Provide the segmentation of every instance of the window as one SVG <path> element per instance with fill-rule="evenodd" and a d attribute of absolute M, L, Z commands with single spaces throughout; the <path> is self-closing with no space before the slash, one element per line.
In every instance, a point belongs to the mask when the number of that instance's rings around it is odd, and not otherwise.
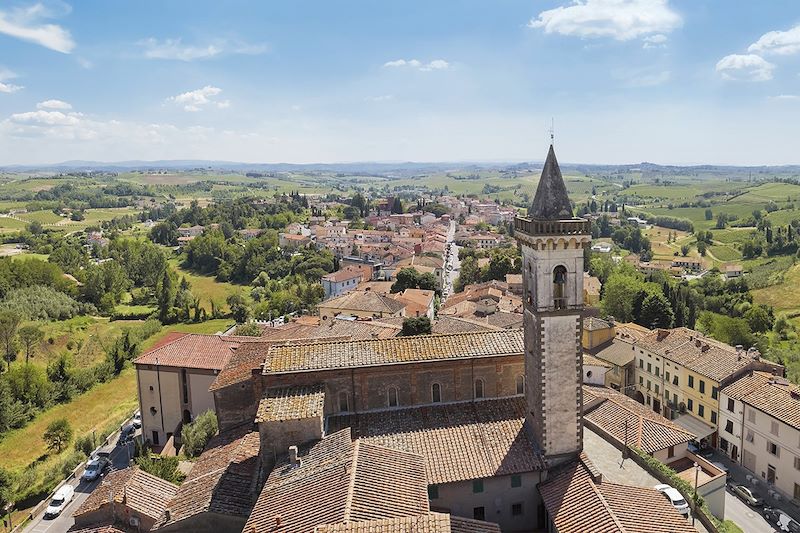
<path fill-rule="evenodd" d="M 779 457 L 780 453 L 779 452 L 779 448 L 777 444 L 770 441 L 767 441 L 767 449 L 768 453 L 777 457 Z"/>
<path fill-rule="evenodd" d="M 701 393 L 705 393 L 705 382 L 704 380 L 700 380 L 699 383 L 699 392 Z"/>
<path fill-rule="evenodd" d="M 658 367 L 655 368 L 655 373 L 656 377 L 659 377 L 660 375 L 660 368 Z"/>
<path fill-rule="evenodd" d="M 698 404 L 698 416 L 701 416 L 699 417 L 704 418 L 704 405 L 702 404 Z"/>
<path fill-rule="evenodd" d="M 714 386 L 712 386 L 712 390 L 711 395 L 713 397 L 711 398 L 716 400 L 718 397 L 718 388 Z"/>
<path fill-rule="evenodd" d="M 668 449 L 668 458 L 673 458 L 675 454 L 675 451 L 674 446 L 670 446 Z"/>
<path fill-rule="evenodd" d="M 566 308 L 566 291 L 567 271 L 565 267 L 560 265 L 553 270 L 553 289 L 554 309 L 562 309 Z"/>
<path fill-rule="evenodd" d="M 642 368 L 644 367 L 644 361 L 643 359 L 639 359 L 639 367 Z"/>
<path fill-rule="evenodd" d="M 476 378 L 474 387 L 475 389 L 475 398 L 484 398 L 484 383 L 482 379 L 477 379 Z"/>
<path fill-rule="evenodd" d="M 722 438 L 720 438 L 720 446 L 719 446 L 721 450 L 727 452 L 728 450 L 728 442 L 726 439 Z"/>
<path fill-rule="evenodd" d="M 643 377 L 641 376 L 639 376 L 639 384 L 642 385 L 643 385 Z"/>
<path fill-rule="evenodd" d="M 734 412 L 734 407 L 735 403 L 733 399 L 731 398 L 729 398 L 727 404 L 727 410 L 730 412 Z"/>
<path fill-rule="evenodd" d="M 794 460 L 794 467 L 796 470 L 800 470 L 800 457 L 795 457 Z"/>
<path fill-rule="evenodd" d="M 523 505 L 520 501 L 519 503 L 516 503 L 512 504 L 511 508 L 511 512 L 512 516 L 521 516 L 523 513 Z"/>
<path fill-rule="evenodd" d="M 428 495 L 429 499 L 433 500 L 439 498 L 439 494 L 438 485 L 430 485 L 428 488 Z"/>
<path fill-rule="evenodd" d="M 677 407 L 678 401 L 677 394 L 674 393 L 673 396 L 673 402 Z"/>
<path fill-rule="evenodd" d="M 756 415 L 755 410 L 751 409 L 747 409 L 748 413 L 747 414 L 748 421 L 752 423 L 755 423 L 756 419 Z"/>
<path fill-rule="evenodd" d="M 650 373 L 652 373 L 652 367 L 651 363 L 648 362 L 647 365 L 647 371 Z"/>
<path fill-rule="evenodd" d="M 755 442 L 754 441 L 754 435 L 753 431 L 748 429 L 747 432 L 746 436 L 746 440 L 751 443 Z"/>
<path fill-rule="evenodd" d="M 659 385 L 657 382 L 655 385 L 655 392 L 658 396 L 659 392 Z"/>
<path fill-rule="evenodd" d="M 693 400 L 691 399 L 687 399 L 687 408 L 689 411 L 693 411 Z"/>
<path fill-rule="evenodd" d="M 340 391 L 338 396 L 339 400 L 339 412 L 349 412 L 349 400 L 348 395 L 346 391 Z"/>
<path fill-rule="evenodd" d="M 187 371 L 184 367 L 181 371 L 182 390 L 183 394 L 183 403 L 187 405 L 189 401 L 188 394 L 188 380 Z"/>
<path fill-rule="evenodd" d="M 778 436 L 779 434 L 779 425 L 777 421 L 771 421 L 771 434 Z"/>
<path fill-rule="evenodd" d="M 525 379 L 523 375 L 519 375 L 516 379 L 516 393 L 519 394 L 524 394 L 525 392 Z"/>
<path fill-rule="evenodd" d="M 483 479 L 476 479 L 474 480 L 473 481 L 473 493 L 482 493 L 484 490 L 484 484 Z"/>
<path fill-rule="evenodd" d="M 387 402 L 389 407 L 396 407 L 399 405 L 398 398 L 398 391 L 396 387 L 389 387 L 387 391 Z"/>
<path fill-rule="evenodd" d="M 647 389 L 648 391 L 652 389 L 651 381 L 649 380 L 647 380 Z"/>
<path fill-rule="evenodd" d="M 794 490 L 793 499 L 796 501 L 800 501 L 800 486 L 796 482 L 794 485 Z"/>
<path fill-rule="evenodd" d="M 481 506 L 482 507 L 477 507 L 473 508 L 473 518 L 476 520 L 485 520 L 485 508 Z"/>
<path fill-rule="evenodd" d="M 513 488 L 517 488 L 522 486 L 522 482 L 521 477 L 520 475 L 512 475 L 511 478 L 511 487 Z"/>
<path fill-rule="evenodd" d="M 651 397 L 649 395 L 646 397 L 647 403 L 647 405 L 651 405 Z"/>
<path fill-rule="evenodd" d="M 710 415 L 712 424 L 716 424 L 717 422 L 717 413 L 716 411 L 712 411 Z"/>
<path fill-rule="evenodd" d="M 673 385 L 678 386 L 679 384 L 679 378 L 677 374 L 673 376 Z"/>
<path fill-rule="evenodd" d="M 727 420 L 726 422 L 725 431 L 730 434 L 733 434 L 733 423 L 731 420 Z"/>
<path fill-rule="evenodd" d="M 435 383 L 433 384 L 432 385 L 432 402 L 435 403 L 440 403 L 441 401 L 441 388 L 440 384 L 436 383 Z"/>
<path fill-rule="evenodd" d="M 688 385 L 690 388 L 694 388 L 694 377 L 690 375 L 689 377 L 688 375 Z"/>
<path fill-rule="evenodd" d="M 667 371 L 665 374 L 666 380 L 668 383 L 670 380 L 670 372 Z"/>

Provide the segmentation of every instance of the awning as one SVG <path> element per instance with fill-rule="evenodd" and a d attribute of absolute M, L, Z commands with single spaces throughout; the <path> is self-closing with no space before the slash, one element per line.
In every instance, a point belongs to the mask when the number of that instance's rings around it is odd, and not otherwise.
<path fill-rule="evenodd" d="M 715 432 L 717 429 L 688 414 L 683 414 L 674 419 L 673 422 L 695 435 L 698 441 L 709 436 Z"/>

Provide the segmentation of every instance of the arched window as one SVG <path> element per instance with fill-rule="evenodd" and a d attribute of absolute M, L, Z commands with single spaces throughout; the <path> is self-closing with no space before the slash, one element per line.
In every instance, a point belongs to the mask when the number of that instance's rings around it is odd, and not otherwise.
<path fill-rule="evenodd" d="M 553 270 L 553 295 L 554 307 L 556 310 L 561 309 L 565 309 L 567 301 L 566 294 L 567 271 L 565 267 L 560 265 Z"/>
<path fill-rule="evenodd" d="M 340 391 L 338 395 L 339 403 L 339 412 L 349 412 L 349 402 L 348 393 L 345 391 Z"/>
<path fill-rule="evenodd" d="M 474 389 L 475 387 L 475 398 L 479 399 L 480 398 L 484 398 L 485 396 L 484 385 L 484 381 L 480 378 L 475 380 Z"/>
<path fill-rule="evenodd" d="M 431 388 L 432 396 L 432 402 L 435 403 L 440 403 L 441 401 L 441 387 L 439 383 L 433 383 Z"/>
<path fill-rule="evenodd" d="M 524 394 L 525 392 L 525 379 L 524 375 L 518 375 L 516 378 L 516 394 Z"/>
<path fill-rule="evenodd" d="M 389 387 L 387 391 L 387 402 L 389 407 L 396 407 L 399 405 L 398 396 L 398 391 L 396 387 Z"/>

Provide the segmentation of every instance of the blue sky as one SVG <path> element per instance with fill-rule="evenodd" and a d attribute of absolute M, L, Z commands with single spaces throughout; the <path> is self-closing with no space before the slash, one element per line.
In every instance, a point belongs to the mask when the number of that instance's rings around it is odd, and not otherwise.
<path fill-rule="evenodd" d="M 795 1 L 745 2 L 685 0 L 620 0 L 332 2 L 157 1 L 4 1 L 0 1 L 0 165 L 85 159 L 107 161 L 138 159 L 211 159 L 256 162 L 423 161 L 500 161 L 541 160 L 545 155 L 551 117 L 555 122 L 557 150 L 562 161 L 596 163 L 800 164 L 800 5 Z"/>

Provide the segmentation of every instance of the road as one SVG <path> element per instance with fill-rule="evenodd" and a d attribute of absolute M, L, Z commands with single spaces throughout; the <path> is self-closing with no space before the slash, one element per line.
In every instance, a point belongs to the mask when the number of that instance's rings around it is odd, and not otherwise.
<path fill-rule="evenodd" d="M 741 500 L 728 491 L 726 491 L 725 510 L 725 518 L 734 522 L 744 531 L 748 533 L 770 533 L 776 530 L 763 518 L 758 509 L 750 508 Z"/>
<path fill-rule="evenodd" d="M 460 267 L 460 262 L 458 256 L 458 252 L 459 248 L 453 243 L 456 227 L 456 221 L 451 221 L 447 237 L 448 248 L 449 252 L 446 252 L 444 266 L 445 270 L 442 297 L 443 302 L 453 291 L 453 285 L 455 280 L 458 275 Z"/>
<path fill-rule="evenodd" d="M 101 481 L 101 478 L 92 482 L 85 482 L 75 478 L 71 483 L 75 488 L 75 495 L 72 500 L 56 519 L 44 519 L 43 512 L 39 514 L 24 528 L 23 533 L 66 533 L 74 523 L 72 514 L 88 497 Z M 110 455 L 112 463 L 112 471 L 126 468 L 129 463 L 129 453 L 133 453 L 133 442 L 129 441 L 127 446 L 116 446 L 110 445 L 103 449 L 107 449 L 113 446 Z"/>

